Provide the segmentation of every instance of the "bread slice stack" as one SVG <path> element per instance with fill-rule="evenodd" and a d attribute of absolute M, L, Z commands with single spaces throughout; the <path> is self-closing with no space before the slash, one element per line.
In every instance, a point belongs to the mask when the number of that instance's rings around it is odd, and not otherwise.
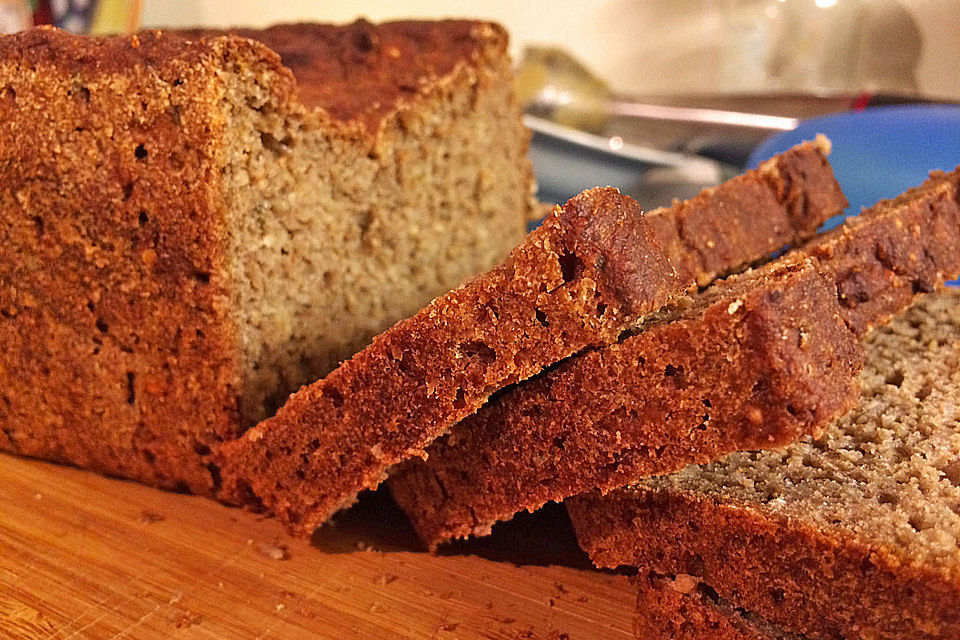
<path fill-rule="evenodd" d="M 852 327 L 876 326 L 861 339 L 866 352 L 857 407 L 830 425 L 819 438 L 806 438 L 781 450 L 737 452 L 711 463 L 644 480 L 601 496 L 596 490 L 566 501 L 580 543 L 599 567 L 638 566 L 638 638 L 848 638 L 907 639 L 960 637 L 960 403 L 960 293 L 945 291 L 927 296 L 885 325 L 855 311 Z M 923 186 L 862 213 L 837 233 L 850 240 L 869 226 L 869 218 L 891 216 L 895 223 L 885 234 L 874 234 L 870 254 L 837 270 L 845 284 L 837 286 L 849 309 L 875 309 L 874 296 L 906 301 L 916 292 L 929 290 L 942 276 L 959 270 L 955 241 L 946 239 L 960 227 L 960 171 L 934 175 Z M 926 276 L 898 265 L 893 255 L 916 256 L 916 264 L 940 264 Z M 829 242 L 830 234 L 812 243 L 822 250 Z M 922 218 L 934 223 L 927 228 L 917 222 Z M 888 233 L 902 229 L 910 238 Z"/>
<path fill-rule="evenodd" d="M 634 201 L 609 188 L 586 191 L 557 209 L 497 268 L 434 300 L 429 306 L 377 337 L 373 343 L 324 379 L 297 392 L 277 414 L 219 451 L 225 485 L 284 519 L 293 530 L 307 533 L 351 502 L 362 489 L 376 488 L 395 464 L 427 455 L 426 446 L 479 409 L 497 391 L 526 379 L 577 352 L 607 348 L 649 324 L 669 324 L 667 307 L 698 282 L 764 258 L 785 244 L 807 236 L 824 220 L 846 205 L 824 156 L 827 142 L 805 144 L 689 203 L 680 203 L 647 217 Z M 677 271 L 669 258 L 669 246 L 703 244 L 698 258 Z M 824 367 L 822 373 L 854 376 L 851 349 L 837 343 L 836 364 Z M 816 342 L 845 334 L 838 310 L 816 332 Z M 822 413 L 835 412 L 845 393 L 823 399 Z M 806 416 L 784 427 L 806 433 Z M 664 221 L 655 227 L 647 219 Z M 832 294 L 821 296 L 836 303 Z"/>
<path fill-rule="evenodd" d="M 738 450 L 778 447 L 819 431 L 850 407 L 856 395 L 856 377 L 861 363 L 856 338 L 910 305 L 919 292 L 931 290 L 960 269 L 960 220 L 953 197 L 957 175 L 937 175 L 925 185 L 895 201 L 879 205 L 763 267 L 718 282 L 677 305 L 607 350 L 597 350 L 572 358 L 540 378 L 507 391 L 432 446 L 426 461 L 409 464 L 391 479 L 392 491 L 422 537 L 432 546 L 451 538 L 488 532 L 492 524 L 524 509 L 528 510 L 596 488 L 606 492 L 642 477 L 667 473 Z"/>
<path fill-rule="evenodd" d="M 858 407 L 831 425 L 819 439 L 808 439 L 777 451 L 735 453 L 716 462 L 636 484 L 603 497 L 593 493 L 567 502 L 581 543 L 599 566 L 633 565 L 639 567 L 641 638 L 955 638 L 960 632 L 958 567 L 960 424 L 960 293 L 947 291 L 926 298 L 863 340 L 867 355 Z"/>

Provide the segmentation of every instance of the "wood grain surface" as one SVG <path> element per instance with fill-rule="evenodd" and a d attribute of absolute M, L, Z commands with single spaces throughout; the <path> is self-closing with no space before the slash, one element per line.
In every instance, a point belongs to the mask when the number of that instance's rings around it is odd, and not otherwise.
<path fill-rule="evenodd" d="M 277 522 L 194 497 L 168 493 L 64 467 L 0 454 L 0 634 L 2 638 L 59 640 L 168 638 L 197 639 L 247 638 L 251 639 L 352 638 L 629 639 L 635 599 L 625 576 L 594 571 L 575 545 L 565 514 L 557 507 L 500 526 L 490 539 L 458 545 L 439 557 L 420 552 L 406 524 L 386 495 L 371 494 L 308 542 L 287 537 Z"/>

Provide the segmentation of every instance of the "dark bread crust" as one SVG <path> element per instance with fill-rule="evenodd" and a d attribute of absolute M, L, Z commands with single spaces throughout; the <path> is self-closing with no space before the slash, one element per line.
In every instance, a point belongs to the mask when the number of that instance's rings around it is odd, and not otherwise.
<path fill-rule="evenodd" d="M 430 23 L 277 26 L 260 38 L 277 44 L 296 69 L 297 79 L 274 50 L 238 35 L 196 38 L 181 33 L 150 31 L 129 37 L 89 38 L 43 27 L 0 38 L 0 238 L 0 450 L 72 464 L 166 488 L 218 496 L 221 482 L 211 451 L 242 433 L 242 359 L 229 243 L 236 222 L 228 220 L 221 180 L 225 164 L 224 75 L 235 72 L 262 79 L 263 100 L 283 115 L 293 114 L 332 137 L 359 141 L 376 154 L 378 144 L 391 144 L 389 130 L 440 91 L 452 93 L 507 65 L 504 30 L 487 22 L 447 21 Z"/>
<path fill-rule="evenodd" d="M 337 510 L 351 503 L 359 491 L 378 486 L 390 466 L 423 452 L 424 447 L 458 421 L 473 413 L 498 389 L 527 377 L 585 347 L 608 344 L 644 315 L 656 310 L 685 290 L 635 202 L 612 188 L 599 188 L 582 193 L 553 213 L 516 248 L 504 264 L 433 301 L 429 306 L 378 336 L 372 344 L 325 378 L 293 395 L 279 413 L 220 450 L 225 482 L 249 491 L 295 530 L 306 534 Z"/>
<path fill-rule="evenodd" d="M 299 100 L 308 108 L 320 108 L 334 120 L 344 123 L 359 123 L 368 133 L 377 133 L 385 121 L 396 112 L 414 105 L 419 97 L 434 90 L 438 84 L 446 83 L 463 66 L 485 66 L 504 58 L 509 38 L 503 28 L 495 23 L 469 20 L 397 21 L 376 24 L 360 19 L 352 23 L 341 25 L 306 23 L 277 25 L 264 29 L 191 29 L 171 31 L 167 33 L 193 39 L 233 35 L 263 43 L 278 54 L 282 65 L 290 69 L 297 80 Z"/>
<path fill-rule="evenodd" d="M 804 523 L 757 512 L 746 505 L 721 504 L 684 493 L 660 492 L 639 487 L 618 490 L 602 496 L 596 491 L 566 501 L 579 543 L 598 567 L 637 566 L 665 575 L 686 574 L 698 576 L 737 606 L 785 628 L 823 640 L 863 637 L 886 639 L 956 638 L 960 632 L 960 584 L 939 572 L 908 564 L 882 548 L 871 548 L 810 527 Z"/>
<path fill-rule="evenodd" d="M 512 389 L 430 448 L 426 462 L 410 461 L 391 481 L 392 492 L 425 542 L 432 547 L 451 538 L 489 532 L 490 525 L 517 512 L 597 487 L 607 491 L 649 475 L 659 475 L 736 450 L 780 447 L 808 433 L 816 433 L 855 400 L 849 376 L 860 365 L 848 346 L 852 337 L 829 333 L 819 357 L 838 357 L 837 380 L 812 366 L 791 369 L 789 353 L 740 352 L 740 340 L 732 341 L 700 324 L 700 329 L 673 337 L 676 354 L 664 348 L 654 351 L 663 358 L 655 360 L 639 349 L 653 349 L 641 334 L 617 346 L 626 353 L 587 355 L 548 374 L 548 379 Z M 860 335 L 906 308 L 919 293 L 934 289 L 960 270 L 960 209 L 957 204 L 959 173 L 936 173 L 923 185 L 894 200 L 885 201 L 780 259 L 780 265 L 797 265 L 814 259 L 817 271 L 832 282 L 834 302 L 821 301 L 825 317 L 840 303 L 839 313 L 854 335 Z M 661 369 L 673 359 L 685 360 L 682 349 L 709 344 L 712 339 L 728 349 L 686 364 L 686 388 L 673 388 L 672 395 L 662 398 L 662 389 L 647 390 L 635 377 L 645 381 L 654 361 Z M 737 423 L 750 427 L 748 407 L 698 408 L 695 401 L 707 396 L 716 405 L 719 399 L 762 394 L 767 385 L 780 390 L 760 399 L 756 407 L 771 432 L 769 441 L 734 429 Z M 758 389 L 737 387 L 742 377 L 721 374 L 745 364 L 747 373 L 761 369 L 764 362 L 784 364 L 785 377 L 767 377 Z M 822 399 L 824 411 L 809 413 L 796 397 L 807 395 L 812 405 Z M 790 318 L 787 305 L 768 319 L 770 328 Z M 815 323 L 818 311 L 808 309 L 795 320 Z M 703 415 L 713 416 L 706 431 L 696 431 Z M 793 419 L 773 419 L 773 414 L 794 411 Z M 664 405 L 649 409 L 653 397 Z M 796 345 L 777 341 L 788 350 Z M 784 391 L 797 384 L 794 394 Z"/>
<path fill-rule="evenodd" d="M 184 43 L 152 33 L 130 38 L 88 39 L 44 27 L 0 38 L 0 233 L 4 238 L 0 275 L 0 449 L 68 463 L 165 487 L 210 494 L 217 488 L 205 458 L 215 446 L 239 435 L 239 375 L 230 299 L 225 213 L 215 180 L 222 159 L 217 140 L 224 126 L 215 113 L 221 90 L 214 71 L 226 62 L 256 66 L 271 75 L 280 101 L 293 90 L 292 77 L 263 46 L 236 38 L 207 43 Z"/>
<path fill-rule="evenodd" d="M 432 548 L 451 538 L 488 533 L 495 522 L 597 486 L 612 489 L 644 475 L 664 473 L 738 449 L 780 446 L 819 429 L 856 399 L 854 384 L 860 361 L 859 349 L 841 321 L 833 287 L 802 262 L 719 285 L 715 293 L 698 297 L 698 310 L 671 325 L 657 326 L 604 351 L 582 354 L 525 384 L 507 390 L 430 447 L 427 461 L 412 460 L 390 477 L 391 490 L 424 542 Z M 761 169 L 737 177 L 686 202 L 646 214 L 688 282 L 704 282 L 766 257 L 781 246 L 806 239 L 824 220 L 847 206 L 825 157 L 827 140 L 797 146 L 765 163 Z M 794 337 L 783 342 L 780 333 L 799 331 L 806 336 L 803 347 Z"/>
<path fill-rule="evenodd" d="M 232 49 L 261 59 L 290 83 L 291 95 L 293 76 L 281 63 L 278 55 L 261 45 L 241 38 L 229 37 L 218 39 L 192 41 L 153 30 L 126 37 L 82 37 L 48 26 L 40 26 L 0 38 L 0 60 L 17 63 L 25 69 L 35 69 L 48 65 L 58 70 L 97 77 L 128 73 L 132 69 L 143 67 L 156 68 L 161 77 L 166 79 L 168 73 L 174 70 L 188 72 L 194 66 L 208 67 L 216 62 L 214 55 L 232 55 L 224 49 Z"/>
<path fill-rule="evenodd" d="M 343 25 L 313 23 L 283 24 L 263 29 L 200 29 L 150 30 L 128 37 L 79 37 L 51 27 L 38 27 L 0 38 L 0 59 L 17 59 L 30 66 L 49 64 L 76 73 L 103 75 L 123 73 L 136 66 L 193 65 L 214 65 L 211 55 L 216 48 L 244 50 L 271 66 L 273 71 L 283 78 L 283 92 L 309 109 L 321 109 L 329 120 L 374 137 L 385 122 L 399 111 L 415 106 L 419 98 L 448 82 L 465 66 L 487 66 L 505 57 L 508 40 L 505 30 L 496 23 L 470 20 L 398 21 L 374 24 L 362 19 Z"/>
<path fill-rule="evenodd" d="M 804 256 L 814 257 L 833 272 L 845 318 L 853 331 L 860 336 L 882 324 L 911 305 L 918 294 L 932 292 L 960 272 L 960 168 L 948 173 L 934 171 L 925 183 L 902 194 L 895 199 L 882 201 L 797 250 Z"/>
<path fill-rule="evenodd" d="M 821 135 L 816 141 L 802 143 L 767 161 L 759 169 L 736 177 L 685 202 L 676 202 L 671 206 L 648 212 L 647 218 L 657 231 L 659 237 L 681 277 L 705 287 L 717 277 L 734 271 L 742 266 L 765 258 L 773 251 L 812 237 L 825 220 L 842 212 L 847 204 L 827 160 L 831 144 Z"/>
<path fill-rule="evenodd" d="M 487 533 L 495 521 L 597 487 L 607 492 L 644 476 L 666 473 L 737 450 L 780 447 L 819 430 L 854 405 L 859 396 L 857 382 L 863 351 L 842 320 L 833 282 L 810 261 L 782 266 L 778 264 L 717 283 L 694 301 L 695 308 L 667 318 L 613 346 L 568 359 L 544 375 L 505 393 L 430 447 L 427 461 L 413 461 L 390 478 L 391 491 L 423 540 L 432 547 L 450 538 Z"/>
<path fill-rule="evenodd" d="M 682 574 L 675 577 L 664 577 L 650 572 L 631 577 L 631 582 L 637 590 L 637 602 L 634 630 L 637 640 L 805 640 L 802 636 L 783 631 L 719 599 L 710 586 L 698 581 L 695 577 Z"/>

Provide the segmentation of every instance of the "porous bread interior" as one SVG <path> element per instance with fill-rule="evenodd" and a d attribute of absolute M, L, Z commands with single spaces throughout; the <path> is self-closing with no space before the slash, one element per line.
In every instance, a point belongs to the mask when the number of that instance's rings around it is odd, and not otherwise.
<path fill-rule="evenodd" d="M 676 633 L 670 638 L 709 638 L 708 632 L 715 631 L 709 620 L 697 615 L 693 621 L 679 617 L 688 614 L 687 608 L 695 612 L 701 610 L 706 613 L 714 613 L 722 617 L 737 635 L 721 634 L 723 638 L 735 637 L 741 640 L 807 640 L 806 636 L 784 630 L 753 612 L 742 609 L 719 595 L 710 585 L 698 581 L 695 577 L 682 574 L 680 576 L 657 578 L 649 585 L 645 585 L 646 577 L 633 578 L 638 586 L 637 612 L 639 616 L 638 623 L 644 624 L 646 615 L 676 615 L 674 622 L 679 628 L 674 626 L 664 627 L 659 619 L 657 629 Z M 682 599 L 681 606 L 675 610 L 665 611 L 656 607 L 650 610 L 645 599 L 652 594 L 652 590 L 675 590 Z M 649 637 L 640 633 L 641 638 Z"/>
<path fill-rule="evenodd" d="M 389 120 L 374 143 L 331 125 L 315 113 L 278 105 L 268 90 L 269 79 L 251 68 L 237 68 L 226 80 L 225 102 L 229 113 L 224 188 L 232 218 L 236 308 L 243 351 L 243 417 L 248 425 L 267 417 L 298 387 L 320 378 L 396 320 L 413 314 L 436 296 L 458 285 L 462 280 L 499 262 L 522 237 L 533 204 L 526 151 L 528 135 L 518 117 L 507 58 L 495 69 L 464 68 L 425 99 Z"/>
<path fill-rule="evenodd" d="M 873 548 L 883 547 L 909 560 L 953 574 L 960 573 L 960 337 L 960 291 L 947 291 L 922 298 L 915 306 L 863 339 L 868 358 L 860 379 L 862 394 L 858 407 L 832 425 L 820 439 L 803 441 L 780 451 L 734 453 L 717 462 L 646 481 L 642 484 L 656 489 L 696 493 L 712 497 L 723 503 L 737 505 L 807 523 L 822 531 L 851 536 Z"/>

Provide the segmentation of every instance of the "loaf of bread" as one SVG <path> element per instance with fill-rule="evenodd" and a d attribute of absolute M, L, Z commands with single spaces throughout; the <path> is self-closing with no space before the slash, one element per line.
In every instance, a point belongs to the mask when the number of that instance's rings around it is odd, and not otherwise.
<path fill-rule="evenodd" d="M 726 602 L 738 615 L 717 624 L 745 628 L 751 633 L 716 635 L 723 638 L 778 638 L 798 634 L 817 639 L 870 638 L 881 640 L 951 639 L 960 637 L 960 368 L 960 292 L 950 290 L 922 298 L 913 308 L 864 337 L 867 360 L 861 379 L 862 394 L 857 408 L 836 422 L 818 439 L 809 439 L 779 451 L 734 453 L 716 462 L 645 481 L 603 496 L 591 493 L 566 501 L 580 543 L 598 566 L 633 565 L 659 576 L 678 577 L 696 589 L 680 589 L 682 598 L 655 590 L 646 596 L 659 611 L 657 625 L 685 625 L 694 632 L 677 637 L 710 637 L 705 621 L 724 611 L 716 605 Z M 764 634 L 771 629 L 784 631 L 783 635 Z"/>
<path fill-rule="evenodd" d="M 532 206 L 532 176 L 526 155 L 529 137 L 515 101 L 505 33 L 494 24 L 466 21 L 359 23 L 344 26 L 292 25 L 242 33 L 269 45 L 231 35 L 147 32 L 133 37 L 93 39 L 42 28 L 0 38 L 0 449 L 55 460 L 170 488 L 215 495 L 221 480 L 210 452 L 269 414 L 294 390 L 328 372 L 389 325 L 470 276 L 497 264 L 522 237 Z"/>

